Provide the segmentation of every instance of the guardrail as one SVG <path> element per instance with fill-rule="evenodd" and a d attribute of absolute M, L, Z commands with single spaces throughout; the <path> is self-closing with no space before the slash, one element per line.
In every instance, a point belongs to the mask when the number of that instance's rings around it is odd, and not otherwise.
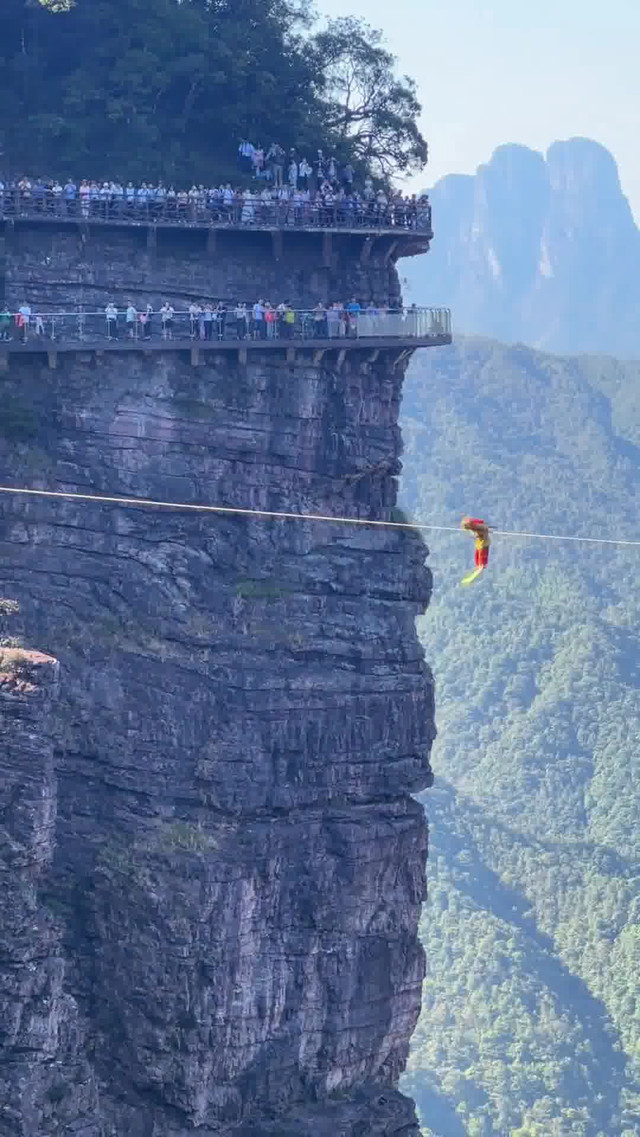
<path fill-rule="evenodd" d="M 245 318 L 233 310 L 200 314 L 155 311 L 147 317 L 146 313 L 118 311 L 115 318 L 106 316 L 105 312 L 87 312 L 31 314 L 26 323 L 19 313 L 11 318 L 11 324 L 0 321 L 0 350 L 4 343 L 31 343 L 41 339 L 44 347 L 47 343 L 140 341 L 181 340 L 186 342 L 302 340 L 319 339 L 342 341 L 377 338 L 398 340 L 415 339 L 427 340 L 451 335 L 451 311 L 445 308 L 410 308 L 402 310 L 367 310 L 358 314 L 351 314 L 337 310 L 289 310 L 291 314 L 277 312 L 275 319 L 254 319 L 250 311 Z"/>
<path fill-rule="evenodd" d="M 157 225 L 199 227 L 218 227 L 330 229 L 414 231 L 431 235 L 431 205 L 408 201 L 394 202 L 385 208 L 373 203 L 345 201 L 328 204 L 320 202 L 264 201 L 257 197 L 226 202 L 211 198 L 184 201 L 176 199 L 148 200 L 106 197 L 68 199 L 48 193 L 36 196 L 34 192 L 6 191 L 0 194 L 0 220 L 23 218 L 123 223 L 134 225 Z"/>

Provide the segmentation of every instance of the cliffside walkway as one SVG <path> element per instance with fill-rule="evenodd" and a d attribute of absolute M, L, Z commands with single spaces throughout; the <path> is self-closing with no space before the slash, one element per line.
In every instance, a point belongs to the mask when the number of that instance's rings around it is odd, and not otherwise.
<path fill-rule="evenodd" d="M 36 199 L 6 192 L 0 195 L 0 221 L 11 223 L 22 220 L 83 225 L 96 224 L 120 226 L 184 229 L 308 230 L 313 231 L 337 230 L 360 233 L 420 234 L 429 240 L 433 237 L 431 208 L 429 204 L 393 203 L 382 209 L 366 203 L 329 205 L 285 200 L 277 202 L 264 201 L 257 197 L 248 202 L 235 202 L 228 205 L 215 201 L 181 203 L 175 202 L 108 200 L 67 201 L 61 198 Z"/>
<path fill-rule="evenodd" d="M 193 365 L 200 363 L 202 353 L 220 352 L 237 353 L 240 360 L 246 362 L 250 352 L 284 352 L 291 362 L 300 350 L 311 350 L 317 363 L 329 352 L 337 353 L 341 361 L 349 352 L 366 350 L 373 359 L 383 350 L 393 350 L 396 359 L 405 358 L 417 348 L 447 345 L 452 342 L 451 311 L 445 308 L 411 308 L 405 311 L 365 312 L 346 322 L 330 312 L 295 311 L 293 323 L 239 320 L 231 312 L 207 322 L 189 313 L 177 312 L 168 320 L 156 312 L 145 325 L 137 317 L 128 321 L 119 312 L 118 320 L 108 323 L 104 312 L 43 314 L 31 317 L 28 325 L 21 327 L 14 325 L 8 339 L 0 340 L 0 367 L 6 367 L 11 356 L 46 354 L 50 367 L 55 367 L 58 353 L 85 352 L 189 352 Z"/>

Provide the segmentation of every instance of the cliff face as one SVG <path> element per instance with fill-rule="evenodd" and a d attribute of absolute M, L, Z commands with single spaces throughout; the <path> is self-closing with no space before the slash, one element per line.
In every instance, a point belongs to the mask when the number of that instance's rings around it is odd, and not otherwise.
<path fill-rule="evenodd" d="M 58 690 L 58 663 L 43 653 L 0 648 L 0 967 L 0 1133 L 26 1136 L 55 1131 L 52 1125 L 77 1119 L 95 1107 L 92 1079 L 77 1039 L 78 1016 L 75 1001 L 66 989 L 61 927 L 44 897 L 54 852 L 56 823 L 56 780 L 53 757 L 54 713 Z M 70 1113 L 67 1108 L 69 1100 L 74 1102 Z"/>
<path fill-rule="evenodd" d="M 390 531 L 10 498 L 1 502 L 0 560 L 4 591 L 20 601 L 25 633 L 61 658 L 63 677 L 56 719 L 57 814 L 46 833 L 54 857 L 45 892 L 61 928 L 55 949 L 44 946 L 43 956 L 57 960 L 61 1031 L 76 1038 L 73 1074 L 60 1037 L 46 1061 L 35 1055 L 27 1082 L 49 1094 L 38 1132 L 173 1137 L 198 1129 L 202 1134 L 386 1134 L 417 1131 L 413 1106 L 393 1090 L 419 1009 L 423 961 L 416 925 L 425 885 L 426 828 L 422 810 L 407 794 L 430 784 L 429 753 L 434 731 L 432 687 L 413 626 L 431 591 L 424 547 L 416 536 Z M 2 478 L 13 483 L 197 502 L 385 517 L 395 502 L 395 478 L 368 468 L 396 469 L 400 445 L 397 418 L 403 370 L 391 368 L 384 351 L 376 361 L 286 365 L 251 351 L 247 365 L 213 355 L 198 369 L 178 356 L 61 355 L 53 372 L 37 357 L 20 357 L 0 379 L 6 414 L 0 446 Z M 163 284 L 176 299 L 229 269 L 230 260 L 213 269 L 202 250 L 180 270 L 174 249 L 124 256 L 126 238 L 103 235 L 84 247 L 76 234 L 76 278 L 55 252 L 70 236 L 53 231 L 41 257 L 59 278 L 58 303 L 77 295 L 79 279 L 101 276 L 103 296 L 138 280 L 139 296 Z M 29 273 L 31 299 L 42 307 L 55 285 L 29 268 L 27 232 L 9 271 Z M 376 260 L 355 270 L 378 296 L 395 272 Z M 237 279 L 243 295 L 273 294 L 256 258 L 252 278 Z M 281 268 L 295 304 L 296 253 Z M 341 278 L 339 256 L 327 271 L 343 296 L 353 281 Z M 17 1109 L 0 1134 L 28 1133 Z M 38 905 L 19 878 L 17 903 Z M 10 758 L 19 773 L 28 757 Z"/>
<path fill-rule="evenodd" d="M 577 138 L 553 144 L 545 156 L 520 145 L 500 146 L 474 176 L 452 175 L 441 179 L 431 192 L 439 235 L 427 265 L 417 261 L 407 271 L 418 298 L 430 293 L 455 309 L 457 327 L 466 332 L 526 343 L 559 352 L 590 351 L 637 357 L 640 352 L 640 333 L 637 316 L 640 299 L 640 234 L 620 185 L 615 161 L 609 152 L 592 140 Z"/>

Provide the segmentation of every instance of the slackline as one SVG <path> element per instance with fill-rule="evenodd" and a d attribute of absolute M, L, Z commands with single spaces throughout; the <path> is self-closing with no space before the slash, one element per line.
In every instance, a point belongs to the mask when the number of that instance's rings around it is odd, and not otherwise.
<path fill-rule="evenodd" d="M 253 516 L 267 519 L 318 522 L 401 530 L 465 533 L 460 527 L 409 522 L 389 521 L 321 514 L 277 511 L 206 504 L 169 502 L 151 499 L 89 494 L 67 491 L 51 491 L 20 487 L 0 486 L 0 493 L 42 498 L 74 500 L 127 507 L 139 507 L 240 516 Z M 586 543 L 599 545 L 640 546 L 640 541 L 620 538 L 602 538 L 518 531 L 508 531 L 490 527 L 491 533 L 496 536 L 518 539 L 532 539 Z"/>

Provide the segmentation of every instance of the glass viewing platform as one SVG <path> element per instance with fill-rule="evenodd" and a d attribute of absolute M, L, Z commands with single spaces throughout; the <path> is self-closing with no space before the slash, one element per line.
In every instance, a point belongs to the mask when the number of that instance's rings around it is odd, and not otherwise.
<path fill-rule="evenodd" d="M 451 343 L 451 311 L 446 308 L 368 309 L 354 315 L 338 309 L 272 311 L 257 320 L 248 308 L 246 316 L 235 308 L 194 312 L 166 308 L 149 314 L 129 309 L 107 317 L 106 312 L 83 312 L 37 313 L 12 315 L 10 324 L 0 316 L 0 354 L 80 350 L 176 350 L 193 348 L 258 350 L 310 346 L 345 350 L 365 346 L 411 348 Z"/>

